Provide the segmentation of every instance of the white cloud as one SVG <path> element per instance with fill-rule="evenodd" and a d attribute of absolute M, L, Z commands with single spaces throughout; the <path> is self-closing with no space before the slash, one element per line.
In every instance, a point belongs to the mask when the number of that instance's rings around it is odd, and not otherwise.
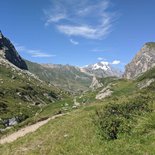
<path fill-rule="evenodd" d="M 115 60 L 110 64 L 116 65 L 120 64 L 120 61 L 119 60 Z"/>
<path fill-rule="evenodd" d="M 15 47 L 17 51 L 21 52 L 25 52 L 31 55 L 31 57 L 36 57 L 45 58 L 54 57 L 57 55 L 53 55 L 45 53 L 39 50 L 36 50 L 28 49 L 24 46 L 18 45 L 20 44 L 15 43 Z"/>
<path fill-rule="evenodd" d="M 98 39 L 102 37 L 104 33 L 105 36 L 107 32 L 107 27 L 102 29 L 103 30 L 97 29 L 99 28 L 94 28 L 87 26 L 79 26 L 63 25 L 58 25 L 57 27 L 59 31 L 67 35 L 72 36 L 80 36 L 91 39 Z"/>
<path fill-rule="evenodd" d="M 102 60 L 105 58 L 100 57 L 96 58 L 101 61 Z"/>
<path fill-rule="evenodd" d="M 33 56 L 31 57 L 39 57 L 44 58 L 55 57 L 55 55 L 53 55 L 42 53 L 35 53 L 31 55 Z"/>
<path fill-rule="evenodd" d="M 70 42 L 75 45 L 78 45 L 80 43 L 72 39 L 70 39 Z"/>
<path fill-rule="evenodd" d="M 121 63 L 121 61 L 119 60 L 115 60 L 111 62 L 107 61 L 106 60 L 106 59 L 102 57 L 101 57 L 96 58 L 100 61 L 104 61 L 103 60 L 107 62 L 109 64 L 113 65 L 117 65 Z"/>
<path fill-rule="evenodd" d="M 53 57 L 57 55 L 53 55 L 42 52 L 39 50 L 27 50 L 28 53 L 31 54 L 31 57 L 35 57 L 46 58 Z"/>
<path fill-rule="evenodd" d="M 64 14 L 58 14 L 56 15 L 51 15 L 48 17 L 47 18 L 47 22 L 46 20 L 45 26 L 47 26 L 52 23 L 55 22 L 59 22 L 61 20 L 66 18 L 66 15 Z"/>
<path fill-rule="evenodd" d="M 45 25 L 54 24 L 55 22 L 55 25 L 59 32 L 63 33 L 69 36 L 80 36 L 89 39 L 100 39 L 105 38 L 107 34 L 111 32 L 111 28 L 114 21 L 115 15 L 115 13 L 112 13 L 108 11 L 110 4 L 109 0 L 95 1 L 96 2 L 85 0 L 81 1 L 75 0 L 71 1 L 69 0 L 64 2 L 63 0 L 59 0 L 55 1 L 51 1 L 51 8 L 48 10 L 44 10 L 45 16 L 46 14 L 46 20 Z"/>

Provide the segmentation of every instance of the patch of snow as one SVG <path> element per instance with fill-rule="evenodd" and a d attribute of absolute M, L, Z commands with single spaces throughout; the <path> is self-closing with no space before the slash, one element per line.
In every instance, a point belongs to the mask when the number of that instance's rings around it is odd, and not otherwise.
<path fill-rule="evenodd" d="M 109 63 L 104 61 L 99 62 L 104 65 L 109 65 Z"/>
<path fill-rule="evenodd" d="M 110 69 L 109 64 L 110 63 L 102 61 L 99 63 L 97 63 L 92 66 L 92 70 L 102 69 L 103 70 L 108 71 L 106 70 Z"/>

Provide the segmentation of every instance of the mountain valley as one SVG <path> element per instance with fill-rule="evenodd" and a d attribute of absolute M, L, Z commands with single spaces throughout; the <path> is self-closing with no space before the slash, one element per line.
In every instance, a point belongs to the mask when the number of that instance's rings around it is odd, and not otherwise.
<path fill-rule="evenodd" d="M 84 67 L 77 67 L 68 65 L 48 64 L 40 64 L 25 60 L 20 56 L 11 42 L 1 34 L 0 35 L 0 135 L 1 139 L 5 138 L 12 133 L 15 133 L 24 128 L 36 123 L 50 119 L 45 124 L 33 132 L 27 134 L 10 143 L 0 144 L 0 151 L 2 155 L 28 154 L 45 154 L 50 155 L 65 154 L 69 155 L 78 154 L 93 154 L 98 155 L 103 154 L 114 154 L 118 155 L 131 154 L 154 154 L 155 150 L 154 146 L 155 116 L 155 98 L 154 94 L 155 86 L 155 61 L 154 57 L 155 49 L 155 43 L 146 43 L 140 51 L 127 66 L 123 74 L 118 70 L 113 68 L 111 65 L 104 61 Z M 62 114 L 62 117 L 53 120 L 52 117 Z"/>

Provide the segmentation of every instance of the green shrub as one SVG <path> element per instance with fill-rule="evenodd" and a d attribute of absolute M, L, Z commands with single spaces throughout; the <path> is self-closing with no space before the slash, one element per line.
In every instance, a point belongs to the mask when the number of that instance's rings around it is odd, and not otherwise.
<path fill-rule="evenodd" d="M 135 120 L 136 117 L 152 111 L 151 105 L 152 101 L 148 102 L 149 100 L 149 96 L 144 96 L 140 95 L 135 98 L 130 99 L 127 101 L 119 104 L 114 102 L 109 104 L 102 109 L 98 110 L 96 110 L 96 114 L 94 119 L 94 123 L 98 126 L 99 132 L 102 138 L 106 139 L 111 140 L 117 139 L 121 134 L 126 134 L 130 135 L 131 134 L 131 130 L 136 119 Z"/>

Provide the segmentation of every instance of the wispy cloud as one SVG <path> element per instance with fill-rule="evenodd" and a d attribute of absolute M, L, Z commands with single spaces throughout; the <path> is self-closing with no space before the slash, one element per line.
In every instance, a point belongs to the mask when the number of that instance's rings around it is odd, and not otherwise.
<path fill-rule="evenodd" d="M 112 62 L 108 61 L 104 58 L 102 57 L 100 57 L 96 58 L 100 61 L 105 61 L 109 64 L 113 65 L 117 65 L 121 63 L 121 61 L 119 60 L 113 60 Z"/>
<path fill-rule="evenodd" d="M 78 45 L 80 43 L 72 39 L 70 39 L 70 42 L 75 45 Z"/>
<path fill-rule="evenodd" d="M 55 15 L 50 15 L 47 17 L 47 21 L 45 22 L 45 26 L 47 26 L 51 24 L 51 23 L 58 22 L 61 20 L 66 18 L 66 15 L 64 14 L 59 14 Z"/>
<path fill-rule="evenodd" d="M 100 57 L 96 58 L 100 61 L 104 60 L 104 58 Z"/>
<path fill-rule="evenodd" d="M 57 55 L 53 55 L 45 53 L 39 50 L 27 50 L 28 53 L 31 54 L 31 57 L 37 57 L 44 58 L 55 57 Z"/>
<path fill-rule="evenodd" d="M 113 12 L 109 12 L 108 10 L 110 6 L 110 4 L 109 0 L 104 0 L 100 1 L 98 0 L 93 2 L 93 1 L 84 0 L 80 2 L 77 0 L 70 1 L 70 0 L 64 2 L 63 0 L 59 0 L 55 1 L 51 1 L 51 8 L 43 11 L 46 16 L 45 26 L 46 25 L 54 24 L 58 30 L 60 32 L 65 34 L 69 36 L 79 36 L 90 39 L 101 39 L 111 32 L 112 25 L 115 19 L 116 14 Z"/>
<path fill-rule="evenodd" d="M 110 64 L 117 65 L 121 63 L 120 60 L 115 60 Z"/>
<path fill-rule="evenodd" d="M 40 50 L 37 50 L 29 49 L 24 46 L 19 45 L 19 44 L 16 43 L 14 44 L 17 51 L 21 52 L 25 52 L 31 55 L 31 57 L 37 57 L 44 58 L 55 57 L 56 55 L 49 54 L 45 53 Z"/>

